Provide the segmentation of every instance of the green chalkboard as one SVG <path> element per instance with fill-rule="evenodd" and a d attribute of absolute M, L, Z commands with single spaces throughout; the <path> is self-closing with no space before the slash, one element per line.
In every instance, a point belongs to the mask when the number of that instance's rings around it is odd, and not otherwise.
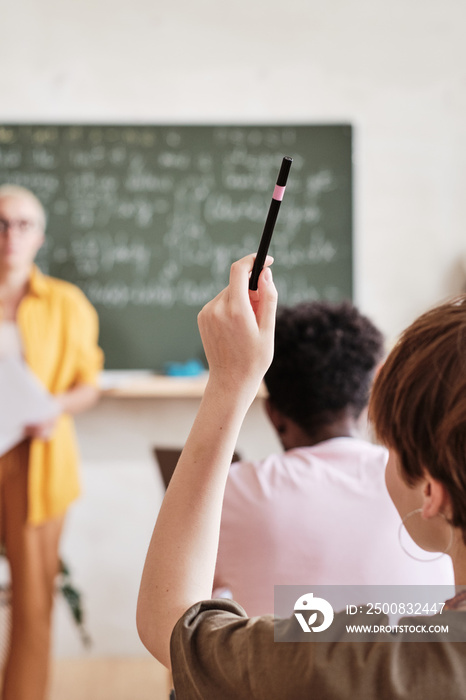
<path fill-rule="evenodd" d="M 108 369 L 163 369 L 165 362 L 204 357 L 195 319 L 201 306 L 227 284 L 229 265 L 234 259 L 256 250 L 283 155 L 292 156 L 294 160 L 270 251 L 275 256 L 274 275 L 281 303 L 292 304 L 304 299 L 324 298 L 335 300 L 352 297 L 352 131 L 350 125 L 208 126 L 0 125 L 0 183 L 12 182 L 32 189 L 42 201 L 48 214 L 47 241 L 37 261 L 46 273 L 75 282 L 87 295 L 100 315 L 101 339 Z"/>

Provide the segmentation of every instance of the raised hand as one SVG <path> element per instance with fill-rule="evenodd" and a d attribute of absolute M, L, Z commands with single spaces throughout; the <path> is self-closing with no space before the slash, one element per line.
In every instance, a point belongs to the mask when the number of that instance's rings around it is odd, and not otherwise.
<path fill-rule="evenodd" d="M 272 257 L 267 258 L 266 265 L 259 278 L 258 291 L 249 292 L 248 283 L 255 256 L 249 255 L 234 263 L 231 268 L 229 285 L 202 309 L 198 317 L 198 323 L 210 371 L 210 380 L 219 383 L 225 388 L 238 393 L 244 391 L 255 392 L 272 360 L 277 293 L 269 266 L 273 261 Z"/>

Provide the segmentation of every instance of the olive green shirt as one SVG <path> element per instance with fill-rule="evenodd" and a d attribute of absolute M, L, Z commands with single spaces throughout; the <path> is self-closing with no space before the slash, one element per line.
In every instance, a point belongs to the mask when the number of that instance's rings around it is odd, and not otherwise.
<path fill-rule="evenodd" d="M 466 642 L 405 642 L 401 633 L 393 642 L 274 642 L 274 628 L 278 624 L 285 628 L 293 620 L 274 621 L 272 615 L 249 619 L 240 605 L 228 600 L 208 600 L 192 606 L 176 624 L 171 639 L 172 670 L 177 700 L 342 700 L 466 700 Z M 466 639 L 466 612 L 446 611 L 442 615 L 429 618 L 429 622 L 447 622 L 459 638 Z M 333 624 L 341 622 L 347 617 L 337 612 Z M 404 618 L 404 623 L 419 622 L 419 618 Z M 379 624 L 388 624 L 388 618 L 381 615 Z"/>

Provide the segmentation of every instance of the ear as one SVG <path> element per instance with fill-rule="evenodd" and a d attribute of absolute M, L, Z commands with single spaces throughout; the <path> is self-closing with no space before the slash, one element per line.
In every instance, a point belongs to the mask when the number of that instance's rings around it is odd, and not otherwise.
<path fill-rule="evenodd" d="M 265 402 L 265 406 L 267 414 L 271 422 L 278 434 L 282 434 L 286 428 L 286 420 L 282 413 L 277 409 L 275 407 L 268 397 Z"/>
<path fill-rule="evenodd" d="M 451 510 L 451 504 L 450 497 L 447 490 L 443 484 L 429 475 L 426 478 L 422 491 L 423 502 L 422 509 L 422 518 L 429 519 L 441 513 L 449 517 Z"/>

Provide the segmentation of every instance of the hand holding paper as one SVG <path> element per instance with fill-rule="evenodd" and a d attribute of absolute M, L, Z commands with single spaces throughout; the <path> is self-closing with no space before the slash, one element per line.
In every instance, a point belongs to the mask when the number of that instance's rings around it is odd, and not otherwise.
<path fill-rule="evenodd" d="M 24 432 L 25 437 L 46 440 L 50 439 L 54 430 L 57 420 L 57 416 L 52 417 L 54 418 L 44 421 L 43 421 L 26 426 Z"/>
<path fill-rule="evenodd" d="M 15 358 L 2 358 L 0 362 L 0 457 L 26 437 L 37 437 L 43 439 L 47 439 L 61 410 L 59 403 L 40 383 L 35 376 L 24 363 Z"/>

